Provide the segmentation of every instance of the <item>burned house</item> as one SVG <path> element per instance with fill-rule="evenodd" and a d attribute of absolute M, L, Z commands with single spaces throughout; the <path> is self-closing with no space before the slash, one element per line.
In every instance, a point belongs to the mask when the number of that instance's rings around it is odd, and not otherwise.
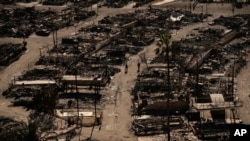
<path fill-rule="evenodd" d="M 1 44 L 0 47 L 0 54 L 1 52 L 0 59 L 0 66 L 7 66 L 16 60 L 19 59 L 19 58 L 22 54 L 23 53 L 26 51 L 26 46 L 23 44 L 14 44 L 8 43 L 10 44 Z"/>

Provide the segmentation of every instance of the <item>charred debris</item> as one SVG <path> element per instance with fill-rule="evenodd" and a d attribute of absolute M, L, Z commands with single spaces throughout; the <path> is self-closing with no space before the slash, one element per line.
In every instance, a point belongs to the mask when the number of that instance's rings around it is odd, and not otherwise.
<path fill-rule="evenodd" d="M 5 44 L 0 44 L 0 66 L 1 68 L 4 67 L 8 66 L 10 64 L 16 60 L 18 60 L 21 55 L 26 51 L 26 43 L 22 44 L 16 44 L 9 43 Z"/>
<path fill-rule="evenodd" d="M 26 38 L 30 36 L 30 35 L 34 33 L 40 36 L 49 36 L 51 32 L 52 33 L 56 32 L 59 29 L 70 26 L 74 25 L 74 24 L 87 19 L 97 14 L 94 10 L 88 9 L 85 7 L 72 5 L 72 6 L 65 9 L 62 9 L 61 12 L 58 12 L 49 8 L 48 9 L 38 10 L 34 7 L 16 8 L 12 9 L 8 8 L 1 9 L 0 12 L 0 29 L 1 37 L 11 37 Z"/>
<path fill-rule="evenodd" d="M 131 93 L 133 97 L 131 110 L 132 120 L 130 131 L 140 137 L 159 135 L 170 132 L 172 138 L 202 140 L 223 138 L 227 139 L 229 135 L 227 125 L 234 123 L 242 123 L 236 109 L 242 105 L 235 90 L 235 77 L 246 64 L 246 58 L 249 48 L 249 15 L 238 15 L 233 17 L 219 17 L 207 28 L 198 28 L 194 30 L 190 34 L 178 41 L 174 41 L 169 44 L 169 59 L 167 63 L 165 52 L 160 49 L 156 50 L 156 57 L 151 60 L 146 59 L 147 69 L 140 71 Z M 102 91 L 108 88 L 113 76 L 120 71 L 121 65 L 125 65 L 129 55 L 135 55 L 146 47 L 156 42 L 161 35 L 166 33 L 170 35 L 172 31 L 178 30 L 189 24 L 203 21 L 207 15 L 178 11 L 167 10 L 153 9 L 147 10 L 137 10 L 133 13 L 105 17 L 96 24 L 81 29 L 74 35 L 65 37 L 54 42 L 53 48 L 45 53 L 41 53 L 34 69 L 25 71 L 22 75 L 15 77 L 9 88 L 2 94 L 13 101 L 13 106 L 23 106 L 36 112 L 31 114 L 31 119 L 35 119 L 43 114 L 51 126 L 39 133 L 40 138 L 46 139 L 56 137 L 47 130 L 59 131 L 64 126 L 61 136 L 68 132 L 73 136 L 75 129 L 84 126 L 101 126 L 103 116 L 103 108 L 108 101 Z M 4 36 L 27 36 L 43 28 L 49 31 L 53 31 L 48 24 L 53 23 L 43 23 L 46 18 L 59 17 L 58 21 L 54 18 L 53 22 L 63 24 L 63 16 L 73 16 L 65 14 L 58 17 L 58 13 L 50 11 L 37 11 L 33 9 L 21 9 L 9 10 L 4 9 L 0 12 L 12 16 L 6 24 L 6 19 L 1 19 L 4 24 L 0 27 Z M 59 29 L 69 24 L 85 17 L 75 10 L 72 21 L 68 21 L 63 25 L 58 25 Z M 179 20 L 169 18 L 176 15 L 184 17 Z M 62 122 L 65 126 L 55 125 L 53 121 Z M 23 21 L 25 26 L 20 26 L 16 21 Z M 10 56 L 5 52 L 3 59 Z M 44 27 L 35 27 L 42 24 Z M 7 45 L 9 49 L 13 45 Z M 20 17 L 16 15 L 26 15 Z M 25 12 L 29 10 L 33 12 Z M 240 31 L 237 27 L 241 27 Z"/>
<path fill-rule="evenodd" d="M 155 52 L 159 54 L 148 64 L 148 68 L 139 74 L 135 85 L 132 91 L 133 101 L 132 113 L 134 120 L 131 126 L 132 131 L 143 139 L 150 135 L 153 139 L 157 135 L 167 134 L 170 129 L 171 137 L 177 140 L 220 140 L 229 140 L 229 124 L 239 124 L 243 122 L 237 112 L 237 108 L 242 106 L 242 102 L 238 99 L 236 84 L 237 82 L 236 77 L 240 72 L 242 68 L 246 67 L 249 48 L 249 15 L 237 15 L 232 17 L 220 17 L 212 22 L 208 28 L 196 28 L 184 38 L 177 41 L 173 41 L 169 48 L 170 59 L 167 63 L 165 53 L 158 49 Z M 170 84 L 167 83 L 167 69 L 170 69 Z M 196 137 L 188 133 L 193 132 Z"/>
<path fill-rule="evenodd" d="M 129 4 L 132 4 L 134 8 L 135 7 L 139 7 L 143 5 L 148 4 L 151 2 L 153 2 L 153 0 L 124 0 L 120 1 L 110 0 L 106 0 L 103 4 L 103 6 L 118 8 L 124 7 L 125 6 Z"/>

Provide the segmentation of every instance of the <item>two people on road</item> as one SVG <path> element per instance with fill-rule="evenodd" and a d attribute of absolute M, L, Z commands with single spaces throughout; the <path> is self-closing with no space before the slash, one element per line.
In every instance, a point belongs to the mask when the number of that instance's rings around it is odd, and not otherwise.
<path fill-rule="evenodd" d="M 140 62 L 138 62 L 137 65 L 137 72 L 140 72 Z M 128 70 L 128 66 L 126 62 L 125 67 L 125 74 L 127 74 Z"/>

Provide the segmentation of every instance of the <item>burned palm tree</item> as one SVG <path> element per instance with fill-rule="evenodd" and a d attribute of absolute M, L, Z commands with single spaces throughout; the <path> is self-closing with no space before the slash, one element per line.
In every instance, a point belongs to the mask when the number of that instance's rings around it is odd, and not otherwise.
<path fill-rule="evenodd" d="M 39 123 L 35 121 L 29 121 L 28 126 L 27 124 L 28 132 L 26 133 L 25 140 L 26 141 L 38 141 L 39 139 L 38 135 L 37 134 L 38 127 Z"/>
<path fill-rule="evenodd" d="M 170 35 L 166 33 L 162 35 L 161 34 L 160 40 L 160 44 L 158 44 L 159 46 L 159 53 L 162 55 L 164 55 L 165 60 L 167 63 L 167 92 L 165 96 L 167 99 L 167 121 L 168 131 L 167 129 L 168 133 L 168 141 L 172 140 L 171 139 L 170 132 L 170 114 L 169 110 L 170 104 L 170 66 L 169 68 L 170 64 L 170 59 L 169 55 L 170 49 L 170 45 L 171 35 Z"/>
<path fill-rule="evenodd" d="M 0 131 L 0 140 L 3 141 L 39 141 L 39 137 L 38 132 L 39 123 L 36 121 L 29 120 L 27 125 L 25 122 L 18 122 L 13 120 L 9 118 L 1 117 L 0 120 L 0 126 L 1 124 Z"/>

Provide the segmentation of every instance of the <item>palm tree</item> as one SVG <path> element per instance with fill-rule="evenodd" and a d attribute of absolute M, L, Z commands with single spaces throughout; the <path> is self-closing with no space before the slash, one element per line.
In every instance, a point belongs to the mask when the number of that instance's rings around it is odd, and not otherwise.
<path fill-rule="evenodd" d="M 167 61 L 167 57 L 169 54 L 168 55 L 169 51 L 169 47 L 171 36 L 170 34 L 166 34 L 166 33 L 160 36 L 160 42 L 157 43 L 158 48 L 155 49 L 155 52 L 157 55 L 164 56 Z"/>
<path fill-rule="evenodd" d="M 165 59 L 167 63 L 167 92 L 165 96 L 167 99 L 167 108 L 168 106 L 167 113 L 167 118 L 168 134 L 168 141 L 172 140 L 171 139 L 170 132 L 170 115 L 169 111 L 170 103 L 170 66 L 169 68 L 170 64 L 170 59 L 169 54 L 170 48 L 169 44 L 170 44 L 171 35 L 166 33 L 162 35 L 161 34 L 160 40 L 160 44 L 157 45 L 161 45 L 159 47 L 159 53 L 163 55 L 164 55 Z"/>
<path fill-rule="evenodd" d="M 24 122 L 18 122 L 11 119 L 5 118 L 1 118 L 0 124 L 1 124 L 0 139 L 2 141 L 39 141 L 39 137 L 37 133 L 38 126 L 39 124 L 38 122 L 29 120 L 28 124 L 27 124 Z M 4 123 L 1 123 L 2 121 L 6 121 L 5 125 L 3 126 Z"/>
<path fill-rule="evenodd" d="M 26 127 L 27 129 L 28 127 L 28 131 L 25 136 L 24 141 L 39 141 L 39 138 L 37 134 L 37 131 L 39 123 L 36 121 L 31 121 L 31 119 Z"/>

